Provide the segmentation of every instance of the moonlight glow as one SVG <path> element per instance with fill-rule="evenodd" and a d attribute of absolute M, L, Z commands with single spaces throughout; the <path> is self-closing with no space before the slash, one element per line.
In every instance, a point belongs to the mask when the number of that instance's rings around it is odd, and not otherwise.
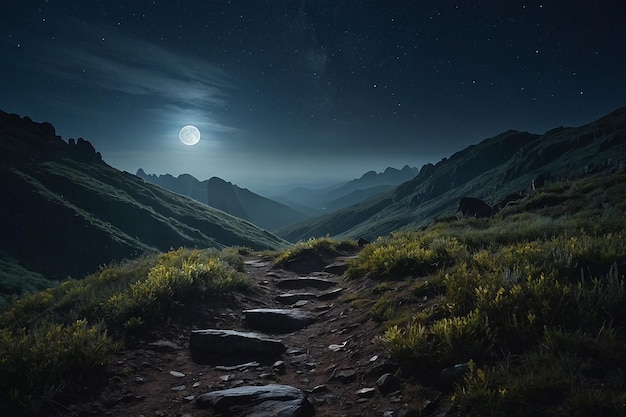
<path fill-rule="evenodd" d="M 190 125 L 186 125 L 180 130 L 179 135 L 180 140 L 186 145 L 191 146 L 197 144 L 200 140 L 201 135 L 199 130 L 196 126 Z"/>

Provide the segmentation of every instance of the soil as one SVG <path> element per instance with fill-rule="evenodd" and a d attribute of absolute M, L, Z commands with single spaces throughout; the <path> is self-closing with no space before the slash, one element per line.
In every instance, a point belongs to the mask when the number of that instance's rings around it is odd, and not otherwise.
<path fill-rule="evenodd" d="M 314 406 L 316 416 L 392 416 L 436 414 L 443 415 L 439 393 L 423 389 L 416 391 L 415 384 L 405 380 L 394 392 L 383 394 L 377 388 L 361 395 L 356 391 L 366 388 L 376 388 L 376 380 L 385 373 L 399 374 L 398 368 L 390 359 L 383 348 L 373 341 L 380 332 L 379 324 L 370 318 L 370 310 L 377 297 L 372 296 L 375 283 L 367 280 L 347 282 L 343 277 L 326 272 L 312 271 L 306 274 L 272 268 L 271 260 L 255 254 L 246 257 L 245 272 L 254 283 L 252 290 L 205 301 L 197 306 L 181 307 L 168 322 L 150 328 L 150 333 L 129 338 L 126 347 L 112 358 L 108 375 L 100 381 L 101 388 L 93 395 L 69 407 L 63 414 L 69 416 L 186 416 L 210 416 L 212 411 L 198 408 L 193 399 L 202 393 L 244 385 L 286 384 L 307 391 L 309 400 Z M 289 334 L 265 334 L 284 343 L 288 350 L 281 358 L 285 365 L 284 369 L 268 364 L 259 365 L 251 364 L 232 369 L 233 361 L 200 365 L 192 361 L 188 338 L 193 329 L 228 329 L 249 331 L 242 310 L 258 308 L 290 308 L 275 301 L 277 295 L 287 292 L 325 292 L 308 288 L 301 290 L 280 290 L 277 285 L 281 280 L 305 276 L 317 277 L 336 281 L 336 287 L 344 289 L 337 298 L 324 301 L 313 299 L 298 307 L 317 316 L 316 323 Z M 241 358 L 240 364 L 252 362 L 255 358 Z M 346 260 L 341 258 L 329 259 L 327 263 Z M 357 293 L 371 297 L 356 297 Z"/>

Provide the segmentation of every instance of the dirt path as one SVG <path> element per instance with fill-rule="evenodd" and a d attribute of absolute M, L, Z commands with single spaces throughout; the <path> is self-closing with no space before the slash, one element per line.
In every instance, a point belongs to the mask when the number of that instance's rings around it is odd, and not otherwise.
<path fill-rule="evenodd" d="M 106 382 L 107 388 L 96 398 L 68 409 L 68 415 L 153 416 L 210 416 L 210 411 L 199 409 L 194 402 L 195 397 L 206 392 L 244 385 L 286 384 L 307 391 L 316 416 L 397 416 L 406 405 L 400 390 L 383 395 L 376 387 L 376 380 L 385 373 L 396 370 L 381 347 L 372 342 L 377 333 L 376 324 L 368 317 L 371 304 L 354 307 L 344 299 L 362 288 L 346 288 L 346 283 L 338 273 L 316 272 L 304 274 L 272 269 L 270 261 L 251 256 L 246 259 L 245 271 L 256 284 L 253 291 L 210 302 L 200 308 L 185 310 L 152 334 L 136 339 L 136 346 L 130 346 L 112 359 L 113 376 Z M 226 329 L 250 331 L 243 313 L 245 309 L 268 308 L 292 308 L 275 299 L 279 294 L 310 293 L 297 307 L 316 316 L 316 322 L 302 329 L 288 334 L 266 334 L 283 342 L 288 350 L 281 358 L 284 363 L 276 366 L 255 364 L 231 367 L 214 365 L 198 365 L 192 360 L 189 345 L 189 335 L 192 330 L 207 329 Z M 284 280 L 306 277 L 318 278 L 335 282 L 332 288 L 322 290 L 313 288 L 291 289 L 279 289 Z M 310 294 L 327 294 L 323 299 L 313 298 Z"/>

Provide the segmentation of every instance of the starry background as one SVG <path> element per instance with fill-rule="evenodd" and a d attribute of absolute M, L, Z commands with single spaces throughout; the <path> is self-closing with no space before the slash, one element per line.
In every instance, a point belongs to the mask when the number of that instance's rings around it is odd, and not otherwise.
<path fill-rule="evenodd" d="M 53 123 L 63 139 L 83 137 L 91 142 L 110 165 L 134 173 L 139 167 L 150 173 L 189 173 L 202 180 L 215 176 L 265 194 L 285 184 L 330 182 L 358 177 L 366 171 L 434 162 L 481 140 L 510 129 L 541 133 L 558 126 L 582 126 L 626 104 L 626 28 L 622 0 L 585 1 L 307 0 L 187 0 L 183 1 L 57 0 L 4 0 L 0 6 L 0 109 Z M 195 124 L 203 132 L 200 144 L 188 148 L 178 140 L 178 130 L 185 124 Z"/>

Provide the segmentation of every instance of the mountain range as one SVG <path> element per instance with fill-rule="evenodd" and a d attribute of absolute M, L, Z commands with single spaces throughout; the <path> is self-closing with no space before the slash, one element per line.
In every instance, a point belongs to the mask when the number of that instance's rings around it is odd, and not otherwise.
<path fill-rule="evenodd" d="M 210 247 L 245 246 L 254 249 L 275 249 L 300 240 L 322 236 L 374 239 L 397 230 L 416 229 L 443 217 L 455 216 L 461 197 L 477 197 L 495 207 L 511 196 L 528 192 L 536 178 L 568 179 L 593 173 L 624 171 L 626 156 L 626 108 L 621 108 L 592 123 L 579 127 L 559 127 L 541 135 L 511 130 L 471 146 L 433 164 L 424 165 L 415 176 L 414 168 L 388 169 L 383 173 L 369 172 L 357 180 L 322 190 L 293 190 L 282 196 L 300 204 L 325 204 L 327 208 L 356 203 L 325 215 L 305 219 L 307 214 L 250 192 L 218 178 L 201 182 L 190 176 L 144 176 L 145 180 L 107 165 L 89 142 L 81 138 L 64 141 L 50 123 L 37 123 L 26 117 L 0 112 L 0 287 L 2 293 L 15 293 L 47 286 L 51 281 L 84 276 L 102 265 L 147 253 L 181 247 Z M 271 233 L 252 224 L 272 210 L 282 210 L 284 223 L 267 220 L 263 227 L 277 231 Z M 156 179 L 170 181 L 177 192 L 171 192 L 150 182 Z M 182 194 L 195 194 L 197 198 L 211 195 L 211 207 Z M 391 183 L 405 179 L 399 186 Z M 308 207 L 313 211 L 325 206 Z"/>
<path fill-rule="evenodd" d="M 386 168 L 383 172 L 368 171 L 359 178 L 343 183 L 319 189 L 300 187 L 294 188 L 284 193 L 271 197 L 275 200 L 291 206 L 296 207 L 305 212 L 315 215 L 319 215 L 342 209 L 392 189 L 401 184 L 414 178 L 419 172 L 417 168 L 405 165 L 401 170 L 391 167 Z"/>
<path fill-rule="evenodd" d="M 414 177 L 418 172 L 417 168 L 406 166 L 400 170 L 390 167 L 380 173 L 369 171 L 359 178 L 351 181 L 320 189 L 314 189 L 302 187 L 292 189 L 280 195 L 270 198 L 264 197 L 217 177 L 201 181 L 188 174 L 182 174 L 177 177 L 167 174 L 163 175 L 147 174 L 140 167 L 136 175 L 144 180 L 179 194 L 187 196 L 232 215 L 241 218 L 270 231 L 275 231 L 306 219 L 347 207 L 389 190 Z"/>
<path fill-rule="evenodd" d="M 275 249 L 287 244 L 278 237 L 247 222 L 189 198 L 166 190 L 149 183 L 132 174 L 120 171 L 106 164 L 90 143 L 82 138 L 65 141 L 55 133 L 54 127 L 49 123 L 37 123 L 26 117 L 0 112 L 0 256 L 3 266 L 1 273 L 8 274 L 12 271 L 28 274 L 35 282 L 44 279 L 62 280 L 69 276 L 80 277 L 97 269 L 100 265 L 151 252 L 181 247 L 220 248 L 239 245 L 259 249 Z M 11 277 L 0 276 L 0 281 L 6 284 Z"/>
<path fill-rule="evenodd" d="M 146 174 L 142 168 L 135 174 L 146 181 L 176 193 L 188 196 L 198 201 L 237 217 L 248 221 L 261 228 L 271 231 L 303 220 L 309 217 L 285 205 L 261 196 L 217 177 L 213 177 L 207 180 L 201 181 L 188 174 L 183 174 L 176 177 L 169 174 L 162 175 Z"/>
<path fill-rule="evenodd" d="M 534 179 L 539 177 L 560 179 L 572 178 L 600 171 L 621 171 L 625 170 L 626 150 L 626 108 L 621 108 L 596 121 L 580 127 L 561 127 L 553 129 L 541 135 L 511 130 L 468 147 L 437 163 L 424 165 L 416 177 L 385 193 L 347 208 L 282 229 L 275 233 L 289 241 L 296 241 L 319 236 L 329 236 L 373 239 L 397 230 L 419 228 L 441 217 L 456 215 L 459 199 L 468 196 L 482 199 L 495 206 L 508 196 L 522 193 L 530 188 Z"/>

